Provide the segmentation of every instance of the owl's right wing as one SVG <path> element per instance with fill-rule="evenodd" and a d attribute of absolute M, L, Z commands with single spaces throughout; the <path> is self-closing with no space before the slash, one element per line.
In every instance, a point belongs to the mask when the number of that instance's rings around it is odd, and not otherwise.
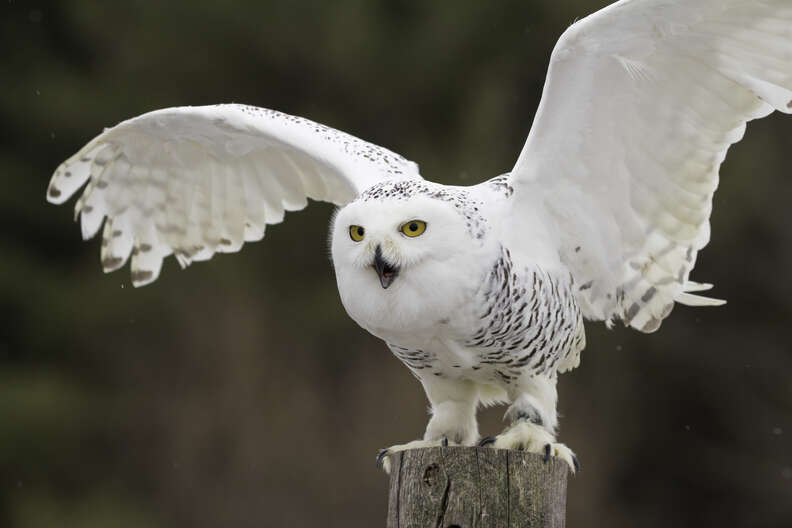
<path fill-rule="evenodd" d="M 284 211 L 300 210 L 307 205 L 307 198 L 343 205 L 377 182 L 392 179 L 421 179 L 417 165 L 386 149 L 309 120 L 266 109 L 236 104 L 170 108 L 150 112 L 107 129 L 56 169 L 47 192 L 48 201 L 61 205 L 88 180 L 88 184 L 75 206 L 75 219 L 80 216 L 83 239 L 94 237 L 104 221 L 101 260 L 105 273 L 122 267 L 131 256 L 132 283 L 136 286 L 148 284 L 159 276 L 163 258 L 173 253 L 181 265 L 211 258 L 215 252 L 237 252 L 245 242 L 263 239 L 266 225 L 283 221 Z"/>

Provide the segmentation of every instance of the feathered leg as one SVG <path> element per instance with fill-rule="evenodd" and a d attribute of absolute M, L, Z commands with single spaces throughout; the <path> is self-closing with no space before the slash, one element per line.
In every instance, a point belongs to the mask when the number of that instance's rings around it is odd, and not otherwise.
<path fill-rule="evenodd" d="M 390 454 L 409 449 L 447 445 L 474 445 L 479 438 L 476 416 L 476 409 L 478 402 L 478 388 L 473 382 L 462 380 L 454 380 L 433 377 L 421 380 L 431 405 L 431 416 L 425 432 L 423 440 L 418 440 L 384 449 L 377 455 L 377 464 L 390 474 Z"/>

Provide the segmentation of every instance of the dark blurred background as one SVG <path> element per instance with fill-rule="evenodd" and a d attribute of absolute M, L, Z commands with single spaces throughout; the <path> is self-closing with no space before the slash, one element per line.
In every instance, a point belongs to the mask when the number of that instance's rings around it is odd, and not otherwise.
<path fill-rule="evenodd" d="M 0 76 L 0 329 L 0 526 L 13 528 L 70 527 L 383 526 L 388 480 L 373 464 L 378 448 L 420 437 L 428 417 L 422 388 L 379 341 L 354 325 L 339 302 L 325 241 L 331 205 L 315 204 L 267 231 L 267 240 L 181 271 L 171 258 L 154 286 L 132 289 L 127 269 L 104 276 L 99 267 L 99 240 L 83 243 L 69 207 L 45 204 L 45 187 L 54 168 L 105 127 L 155 108 L 239 101 L 302 115 L 388 147 L 420 163 L 425 177 L 445 183 L 472 184 L 512 168 L 538 105 L 550 51 L 569 23 L 609 3 L 601 0 L 462 2 L 339 0 L 332 1 L 31 2 L 2 1 Z M 792 120 L 776 115 L 750 126 L 745 140 L 730 151 L 715 200 L 712 244 L 701 254 L 693 279 L 716 282 L 715 294 L 731 302 L 718 310 L 678 307 L 656 335 L 591 325 L 581 367 L 560 380 L 561 437 L 581 458 L 584 470 L 569 483 L 568 526 L 731 526 L 792 527 L 792 279 L 791 177 Z M 481 413 L 482 434 L 499 432 L 503 407 Z"/>

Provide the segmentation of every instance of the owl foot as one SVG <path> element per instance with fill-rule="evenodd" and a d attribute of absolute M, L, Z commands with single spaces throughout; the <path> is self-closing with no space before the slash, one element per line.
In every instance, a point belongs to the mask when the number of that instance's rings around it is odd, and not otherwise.
<path fill-rule="evenodd" d="M 382 468 L 387 474 L 390 474 L 391 468 L 390 456 L 401 451 L 412 449 L 431 447 L 446 447 L 450 445 L 459 445 L 454 442 L 451 442 L 446 438 L 435 440 L 415 440 L 405 444 L 390 446 L 392 447 L 380 450 L 376 458 L 376 464 L 378 468 Z"/>
<path fill-rule="evenodd" d="M 572 473 L 576 474 L 580 469 L 579 461 L 573 452 L 566 445 L 554 442 L 554 437 L 544 428 L 529 421 L 521 421 L 515 423 L 498 436 L 484 438 L 478 445 L 482 447 L 490 445 L 494 448 L 526 451 L 543 455 L 545 463 L 553 456 L 559 458 L 568 464 Z"/>

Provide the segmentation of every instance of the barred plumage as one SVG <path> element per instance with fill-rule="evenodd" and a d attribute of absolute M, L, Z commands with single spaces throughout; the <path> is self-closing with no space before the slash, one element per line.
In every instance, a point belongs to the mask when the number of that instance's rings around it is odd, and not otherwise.
<path fill-rule="evenodd" d="M 538 267 L 525 267 L 516 270 L 509 250 L 501 247 L 501 251 L 475 302 L 480 308 L 480 326 L 466 345 L 478 351 L 481 365 L 490 367 L 483 372 L 491 372 L 489 381 L 493 383 L 502 382 L 508 384 L 528 371 L 535 374 L 553 375 L 560 368 L 561 372 L 577 365 L 580 353 L 586 343 L 582 317 L 573 293 L 574 280 L 569 274 L 557 276 Z"/>

